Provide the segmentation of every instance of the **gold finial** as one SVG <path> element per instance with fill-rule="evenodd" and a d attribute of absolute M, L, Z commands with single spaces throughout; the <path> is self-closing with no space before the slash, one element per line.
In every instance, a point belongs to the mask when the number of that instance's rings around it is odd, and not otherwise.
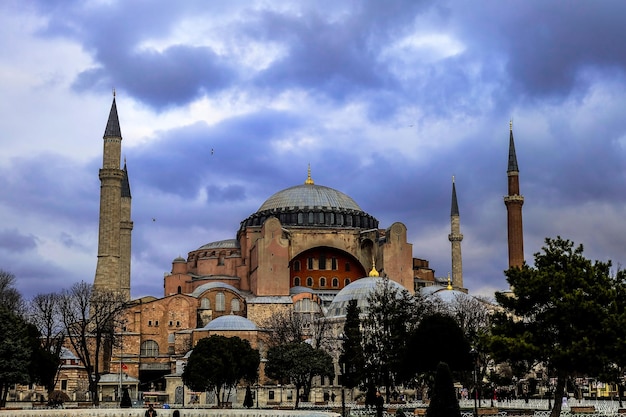
<path fill-rule="evenodd" d="M 375 267 L 375 262 L 373 258 L 372 261 L 372 269 L 369 273 L 369 277 L 379 277 L 379 274 Z"/>
<path fill-rule="evenodd" d="M 512 131 L 513 121 L 512 117 L 510 120 L 510 131 Z"/>
<path fill-rule="evenodd" d="M 451 282 L 450 273 L 448 273 L 448 281 L 447 290 L 453 290 L 453 285 L 452 287 Z"/>
<path fill-rule="evenodd" d="M 114 99 L 116 96 L 116 91 L 114 87 L 113 86 L 112 92 Z"/>
<path fill-rule="evenodd" d="M 308 164 L 308 168 L 307 179 L 305 180 L 305 184 L 313 185 L 314 183 L 314 182 L 311 177 L 311 171 L 310 164 Z"/>
<path fill-rule="evenodd" d="M 452 182 L 454 185 L 455 181 L 455 177 L 453 174 L 452 178 Z"/>

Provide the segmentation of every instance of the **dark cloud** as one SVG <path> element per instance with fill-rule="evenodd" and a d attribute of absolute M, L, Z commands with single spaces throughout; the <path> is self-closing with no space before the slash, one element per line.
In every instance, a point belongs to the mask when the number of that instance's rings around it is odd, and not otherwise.
<path fill-rule="evenodd" d="M 73 114 L 59 98 L 45 98 L 70 84 L 65 100 L 85 100 L 115 87 L 129 101 L 118 101 L 124 141 L 133 198 L 133 294 L 161 294 L 163 274 L 173 258 L 211 241 L 234 237 L 240 223 L 276 191 L 304 182 L 309 162 L 315 182 L 347 193 L 386 227 L 397 220 L 407 224 L 418 257 L 429 259 L 438 275 L 445 275 L 450 265 L 448 234 L 452 175 L 456 176 L 462 227 L 465 276 L 468 288 L 502 287 L 507 258 L 505 195 L 509 118 L 516 118 L 515 133 L 524 206 L 527 261 L 540 249 L 544 237 L 560 234 L 586 244 L 593 256 L 620 258 L 626 232 L 621 230 L 626 179 L 624 103 L 626 46 L 620 41 L 625 4 L 616 0 L 588 3 L 528 1 L 523 2 L 401 1 L 346 3 L 324 0 L 317 2 L 252 3 L 244 2 L 101 2 L 88 5 L 62 1 L 1 5 L 7 15 L 32 19 L 35 6 L 38 44 L 57 48 L 68 68 L 43 78 L 57 81 L 36 92 L 36 103 L 55 103 L 45 110 L 58 126 L 83 124 L 82 115 Z M 0 210 L 13 218 L 24 217 L 19 228 L 9 220 L 0 225 L 0 263 L 11 266 L 31 293 L 42 278 L 48 287 L 82 279 L 89 281 L 95 269 L 100 157 L 84 158 L 62 133 L 42 123 L 40 142 L 3 122 L 7 152 L 32 141 L 38 144 L 0 162 Z M 78 273 L 67 265 L 44 260 L 33 266 L 30 256 L 40 256 L 42 242 L 54 244 L 59 258 L 94 259 Z M 12 58 L 2 64 L 11 69 L 2 90 L 10 91 L 15 80 L 32 77 L 40 84 L 40 68 L 21 77 L 26 58 Z M 24 121 L 41 120 L 28 113 L 34 104 L 20 97 L 32 94 L 27 85 L 7 103 Z M 217 116 L 192 118 L 198 99 L 206 97 L 212 107 L 227 103 Z M 81 126 L 99 139 L 104 126 Z M 41 62 L 50 62 L 50 56 L 27 50 Z M 155 114 L 164 116 L 157 129 L 149 125 Z M 168 121 L 178 111 L 186 122 Z M 10 37 L 12 43 L 32 34 Z M 398 124 L 414 132 L 399 131 Z"/>
<path fill-rule="evenodd" d="M 21 253 L 31 251 L 37 247 L 37 239 L 35 236 L 22 234 L 15 228 L 13 229 L 6 229 L 0 230 L 0 249 L 13 253 Z"/>

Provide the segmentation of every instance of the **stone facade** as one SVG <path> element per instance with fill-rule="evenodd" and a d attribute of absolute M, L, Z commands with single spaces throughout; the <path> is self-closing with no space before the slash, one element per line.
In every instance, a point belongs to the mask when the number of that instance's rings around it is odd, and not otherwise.
<path fill-rule="evenodd" d="M 362 210 L 356 202 L 340 191 L 315 184 L 309 171 L 304 183 L 278 192 L 266 200 L 262 206 L 241 222 L 232 239 L 211 242 L 190 250 L 185 258 L 179 257 L 173 260 L 171 270 L 164 278 L 164 293 L 158 297 L 145 297 L 131 301 L 124 315 L 124 324 L 117 331 L 123 345 L 114 349 L 106 370 L 113 374 L 119 373 L 123 363 L 122 374 L 140 380 L 140 390 L 166 390 L 166 376 L 176 375 L 180 363 L 199 338 L 211 335 L 209 328 L 215 319 L 232 316 L 247 318 L 258 327 L 254 330 L 238 331 L 234 328 L 229 334 L 249 339 L 253 346 L 263 346 L 264 333 L 263 326 L 274 313 L 292 310 L 304 314 L 323 311 L 341 289 L 363 277 L 373 267 L 411 292 L 422 283 L 434 282 L 434 272 L 425 260 L 413 258 L 412 244 L 407 241 L 407 227 L 398 221 L 385 228 L 379 227 L 378 220 Z M 132 222 L 127 168 L 120 169 L 121 136 L 114 98 L 104 138 L 103 169 L 99 172 L 102 182 L 98 263 L 94 283 L 95 287 L 114 288 L 125 292 L 130 289 L 130 259 Z"/>

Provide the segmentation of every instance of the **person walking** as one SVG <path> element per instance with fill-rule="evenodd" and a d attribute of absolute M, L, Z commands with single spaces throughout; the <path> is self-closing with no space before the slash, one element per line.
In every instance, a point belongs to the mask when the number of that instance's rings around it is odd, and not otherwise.
<path fill-rule="evenodd" d="M 377 417 L 383 417 L 384 400 L 379 390 L 376 392 L 375 403 Z"/>
<path fill-rule="evenodd" d="M 149 406 L 145 413 L 145 417 L 156 417 L 157 415 L 157 413 L 152 404 L 149 404 Z"/>

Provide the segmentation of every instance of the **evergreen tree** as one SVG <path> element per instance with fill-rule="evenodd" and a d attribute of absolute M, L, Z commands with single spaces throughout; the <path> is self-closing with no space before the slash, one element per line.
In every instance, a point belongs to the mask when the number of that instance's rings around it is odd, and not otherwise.
<path fill-rule="evenodd" d="M 414 375 L 418 373 L 427 373 L 434 374 L 440 362 L 445 362 L 452 371 L 460 372 L 473 369 L 473 363 L 470 353 L 471 347 L 462 330 L 453 317 L 442 313 L 434 313 L 424 317 L 416 329 L 410 334 L 405 353 L 406 370 Z"/>
<path fill-rule="evenodd" d="M 0 408 L 5 406 L 9 388 L 15 384 L 26 384 L 30 382 L 29 373 L 29 367 L 31 359 L 32 348 L 32 342 L 29 337 L 27 330 L 27 324 L 21 317 L 1 306 L 0 307 Z"/>
<path fill-rule="evenodd" d="M 583 246 L 574 247 L 573 242 L 558 237 L 554 239 L 547 238 L 542 253 L 535 253 L 535 266 L 514 267 L 505 272 L 514 296 L 501 293 L 496 293 L 496 299 L 505 310 L 494 315 L 493 333 L 490 342 L 491 351 L 497 360 L 519 365 L 541 363 L 557 378 L 555 398 L 559 399 L 563 397 L 567 380 L 578 375 L 597 375 L 615 360 L 615 347 L 626 341 L 626 329 L 620 321 L 625 317 L 625 275 L 621 270 L 615 277 L 610 273 L 611 262 L 591 261 L 583 257 Z M 551 416 L 557 417 L 561 410 L 561 400 L 555 402 Z"/>
<path fill-rule="evenodd" d="M 453 382 L 452 375 L 448 366 L 445 362 L 440 362 L 437 366 L 433 390 L 429 405 L 426 412 L 426 417 L 460 417 L 461 413 L 459 404 Z"/>
<path fill-rule="evenodd" d="M 346 320 L 344 324 L 343 339 L 341 348 L 342 350 L 339 359 L 339 364 L 342 370 L 342 378 L 341 385 L 351 389 L 356 387 L 364 381 L 364 373 L 365 361 L 362 344 L 362 336 L 360 328 L 360 310 L 357 304 L 357 300 L 350 300 L 347 307 Z"/>

